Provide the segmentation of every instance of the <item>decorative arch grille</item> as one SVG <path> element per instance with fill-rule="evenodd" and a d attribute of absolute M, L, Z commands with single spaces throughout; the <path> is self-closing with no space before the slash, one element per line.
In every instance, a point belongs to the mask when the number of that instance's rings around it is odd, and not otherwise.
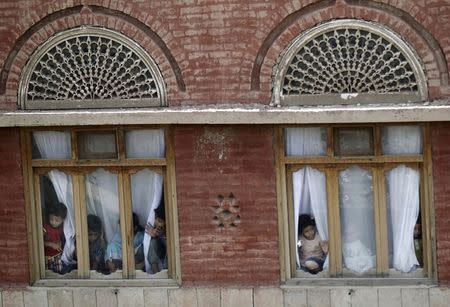
<path fill-rule="evenodd" d="M 329 104 L 418 102 L 426 99 L 426 85 L 423 72 L 415 54 L 396 34 L 373 23 L 353 20 L 338 20 L 321 25 L 309 31 L 295 39 L 285 52 L 280 61 L 276 75 L 274 90 L 274 105 Z"/>
<path fill-rule="evenodd" d="M 99 108 L 160 106 L 165 105 L 165 90 L 162 77 L 155 63 L 139 45 L 119 33 L 105 29 L 90 27 L 82 27 L 61 33 L 43 44 L 32 57 L 24 71 L 21 85 L 20 100 L 23 108 L 29 109 Z"/>

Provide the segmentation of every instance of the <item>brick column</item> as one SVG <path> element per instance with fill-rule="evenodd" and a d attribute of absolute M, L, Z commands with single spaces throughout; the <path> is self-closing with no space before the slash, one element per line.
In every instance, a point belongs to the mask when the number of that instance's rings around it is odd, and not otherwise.
<path fill-rule="evenodd" d="M 175 144 L 181 262 L 183 285 L 258 285 L 279 284 L 279 266 L 277 220 L 276 189 L 273 144 L 273 128 L 268 126 L 185 126 L 174 129 Z M 220 208 L 226 213 L 220 213 Z M 219 226 L 223 221 L 225 226 Z"/>
<path fill-rule="evenodd" d="M 27 235 L 24 196 L 23 175 L 22 177 L 20 142 L 18 129 L 7 129 L 0 129 L 0 286 L 22 286 L 29 282 L 28 255 Z"/>
<path fill-rule="evenodd" d="M 450 123 L 442 124 L 434 125 L 432 129 L 432 144 L 433 166 L 434 196 L 436 224 L 437 256 L 437 260 L 438 280 L 440 285 L 450 285 L 450 195 Z"/>

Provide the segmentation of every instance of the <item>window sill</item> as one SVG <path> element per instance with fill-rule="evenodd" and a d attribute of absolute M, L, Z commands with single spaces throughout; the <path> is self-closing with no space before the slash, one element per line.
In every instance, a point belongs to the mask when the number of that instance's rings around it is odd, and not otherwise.
<path fill-rule="evenodd" d="M 38 280 L 31 286 L 36 287 L 150 287 L 173 288 L 178 288 L 179 286 L 175 280 L 169 279 L 110 279 L 106 280 L 92 279 L 73 279 L 69 280 L 55 279 Z"/>
<path fill-rule="evenodd" d="M 286 289 L 302 287 L 416 287 L 414 288 L 421 287 L 426 288 L 433 287 L 437 285 L 436 281 L 428 278 L 403 278 L 389 277 L 367 278 L 359 277 L 355 278 L 341 277 L 343 278 L 336 277 L 338 278 L 294 278 L 290 279 L 280 286 L 282 289 Z"/>

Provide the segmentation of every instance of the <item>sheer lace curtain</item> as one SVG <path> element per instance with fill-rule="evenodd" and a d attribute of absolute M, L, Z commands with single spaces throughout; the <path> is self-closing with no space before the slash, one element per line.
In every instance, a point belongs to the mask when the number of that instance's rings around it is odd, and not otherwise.
<path fill-rule="evenodd" d="M 33 138 L 38 149 L 40 154 L 40 159 L 50 159 L 54 160 L 65 159 L 70 159 L 71 155 L 71 140 L 70 133 L 66 131 L 37 131 L 33 133 Z"/>
<path fill-rule="evenodd" d="M 420 197 L 419 193 L 420 181 L 420 176 L 419 171 L 402 165 L 393 169 L 386 174 L 386 186 L 387 194 L 388 216 L 390 255 L 392 267 L 402 272 L 409 272 L 419 265 L 414 248 L 414 227 L 418 218 L 420 209 Z M 384 154 L 393 155 L 417 155 L 422 153 L 422 130 L 421 126 L 404 125 L 406 126 L 388 126 L 383 128 L 382 133 L 382 148 Z"/>
<path fill-rule="evenodd" d="M 131 176 L 131 183 L 133 210 L 138 216 L 141 224 L 144 228 L 146 224 L 154 225 L 155 221 L 155 211 L 161 203 L 163 191 L 163 177 L 159 174 L 148 169 L 144 169 Z M 163 158 L 165 154 L 164 131 L 161 129 L 153 129 L 151 130 L 137 130 L 127 131 L 125 136 L 126 144 L 126 154 L 128 158 Z M 146 272 L 151 272 L 150 265 L 148 261 L 148 254 L 151 237 L 145 232 L 143 244 L 144 248 L 145 264 Z"/>
<path fill-rule="evenodd" d="M 374 218 L 373 195 L 373 180 L 371 171 L 356 166 L 352 166 L 347 169 L 339 173 L 340 222 L 341 222 L 342 251 L 344 267 L 351 270 L 356 273 L 363 273 L 376 266 L 376 256 L 375 231 Z"/>
<path fill-rule="evenodd" d="M 163 177 L 155 172 L 145 169 L 131 176 L 132 201 L 133 205 L 133 212 L 138 215 L 141 226 L 145 227 L 146 224 L 154 225 L 155 219 L 155 211 L 159 206 L 161 202 L 163 183 Z M 150 264 L 148 261 L 148 254 L 151 237 L 146 233 L 145 233 L 143 242 L 144 250 L 146 272 L 150 272 Z"/>
<path fill-rule="evenodd" d="M 67 209 L 67 215 L 64 221 L 64 233 L 66 241 L 63 251 L 62 257 L 62 261 L 67 264 L 72 264 L 76 262 L 73 258 L 75 247 L 75 229 L 72 185 L 71 176 L 57 170 L 53 170 L 48 173 L 49 178 L 52 183 L 58 198 L 58 201 L 66 205 Z M 34 140 L 39 152 L 41 159 L 70 159 L 71 155 L 70 132 L 50 131 L 40 131 L 32 133 Z"/>
<path fill-rule="evenodd" d="M 308 214 L 314 217 L 319 237 L 323 240 L 328 240 L 327 211 L 326 186 L 326 179 L 325 174 L 308 166 L 292 174 L 293 176 L 293 195 L 294 205 L 295 227 L 295 242 L 299 242 L 298 233 L 298 219 L 301 214 Z M 298 249 L 296 247 L 296 253 L 297 265 L 299 268 L 300 264 Z M 328 263 L 328 255 L 325 263 Z"/>
<path fill-rule="evenodd" d="M 104 233 L 107 243 L 109 243 L 113 237 L 115 233 L 120 231 L 119 221 L 120 217 L 118 194 L 118 181 L 117 174 L 111 173 L 103 169 L 99 169 L 86 176 L 86 197 L 88 214 L 92 214 L 98 216 L 102 221 L 104 229 Z"/>
<path fill-rule="evenodd" d="M 419 212 L 419 172 L 415 170 L 402 165 L 388 172 L 386 176 L 386 182 L 388 194 L 387 204 L 388 208 L 389 239 L 392 245 L 391 252 L 392 267 L 402 272 L 409 272 L 419 265 L 415 252 L 414 243 L 414 227 L 418 218 Z"/>
<path fill-rule="evenodd" d="M 295 227 L 295 242 L 298 242 L 298 219 L 301 214 L 308 214 L 315 217 L 318 234 L 322 240 L 328 240 L 326 182 L 325 174 L 308 166 L 293 173 L 293 195 Z M 316 156 L 325 155 L 327 143 L 326 136 L 326 129 L 319 127 L 314 127 L 310 128 L 288 128 L 285 130 L 286 140 L 286 155 L 309 156 Z M 297 267 L 300 264 L 298 250 L 296 247 L 296 251 Z M 325 268 L 328 261 L 326 261 Z"/>
<path fill-rule="evenodd" d="M 286 156 L 319 156 L 326 155 L 327 142 L 326 137 L 326 129 L 319 127 L 312 127 L 308 128 L 289 128 L 285 129 L 286 147 Z"/>
<path fill-rule="evenodd" d="M 388 155 L 417 155 L 422 153 L 422 128 L 419 126 L 410 126 L 406 125 L 404 126 L 387 126 L 382 128 L 382 148 L 383 154 Z"/>
<path fill-rule="evenodd" d="M 125 136 L 126 150 L 126 154 L 127 158 L 146 158 L 150 157 L 155 158 L 163 158 L 165 153 L 164 130 L 160 129 L 148 129 L 144 130 L 135 130 L 127 131 Z"/>

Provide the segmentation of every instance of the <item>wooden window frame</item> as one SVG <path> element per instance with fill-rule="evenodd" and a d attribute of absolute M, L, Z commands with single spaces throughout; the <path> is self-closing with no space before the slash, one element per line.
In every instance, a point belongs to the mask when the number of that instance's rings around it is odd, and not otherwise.
<path fill-rule="evenodd" d="M 59 286 L 63 285 L 84 286 L 88 285 L 99 286 L 123 285 L 170 286 L 181 284 L 178 224 L 173 141 L 172 129 L 168 126 L 88 126 L 86 127 L 51 127 L 25 128 L 21 130 L 21 139 L 23 170 L 25 193 L 27 229 L 30 271 L 30 284 L 37 286 Z M 99 278 L 98 273 L 89 270 L 89 254 L 87 236 L 87 210 L 85 200 L 85 175 L 102 167 L 107 171 L 117 173 L 118 179 L 118 198 L 121 224 L 121 232 L 123 240 L 123 264 L 122 275 L 114 282 L 111 277 Z M 132 174 L 144 169 L 148 169 L 163 175 L 164 200 L 166 216 L 167 255 L 168 261 L 167 278 L 145 278 L 134 269 L 134 257 L 132 221 L 131 183 Z M 76 273 L 70 273 L 53 278 L 51 274 L 46 274 L 43 249 L 41 201 L 39 176 L 53 169 L 57 169 L 71 175 L 72 181 L 76 238 L 82 248 L 77 248 L 77 268 Z M 165 144 L 165 158 L 126 158 L 124 136 L 126 130 L 163 129 Z M 79 160 L 77 154 L 77 143 L 76 134 L 80 131 L 116 131 L 118 159 L 89 159 Z M 71 160 L 56 160 L 32 159 L 32 131 L 71 131 Z"/>
<path fill-rule="evenodd" d="M 434 212 L 432 182 L 432 167 L 429 124 L 419 123 L 413 123 L 401 124 L 394 123 L 390 124 L 362 124 L 310 125 L 298 126 L 288 125 L 275 127 L 275 136 L 277 144 L 275 148 L 277 173 L 277 193 L 278 219 L 280 243 L 280 273 L 282 282 L 289 284 L 315 283 L 327 285 L 343 282 L 349 285 L 349 280 L 359 286 L 365 279 L 368 284 L 374 285 L 374 277 L 380 285 L 387 284 L 411 284 L 436 283 L 436 249 L 434 239 Z M 400 276 L 389 269 L 388 252 L 388 229 L 386 215 L 385 172 L 400 165 L 406 165 L 420 171 L 420 208 L 422 223 L 423 253 L 424 265 L 421 269 L 422 277 L 412 274 L 408 276 Z M 341 236 L 338 181 L 340 170 L 345 169 L 353 165 L 371 169 L 373 178 L 373 196 L 376 254 L 377 258 L 375 275 L 351 275 L 344 274 L 341 246 Z M 320 278 L 306 277 L 302 274 L 297 274 L 295 255 L 295 225 L 293 208 L 292 179 L 292 173 L 308 165 L 325 173 L 326 178 L 329 244 L 330 261 L 328 271 L 328 277 Z M 402 155 L 396 156 L 382 155 L 381 148 L 381 127 L 398 125 L 420 125 L 422 129 L 423 142 L 421 155 Z M 327 127 L 327 156 L 285 156 L 285 129 L 292 127 Z M 374 156 L 333 156 L 333 127 L 367 127 L 373 127 L 374 139 Z"/>

